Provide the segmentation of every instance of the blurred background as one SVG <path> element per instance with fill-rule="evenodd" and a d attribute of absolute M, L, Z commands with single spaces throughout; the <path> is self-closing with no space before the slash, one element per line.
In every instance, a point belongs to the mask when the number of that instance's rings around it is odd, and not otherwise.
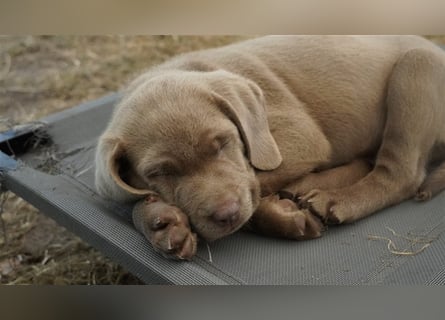
<path fill-rule="evenodd" d="M 189 51 L 220 46 L 248 38 L 244 36 L 0 36 L 0 131 L 4 131 L 14 125 L 39 119 L 44 116 L 79 104 L 119 90 L 133 77 L 147 68 L 163 61 L 176 54 Z M 0 284 L 139 284 L 139 280 L 83 241 L 10 192 L 0 195 Z M 445 36 L 425 36 L 440 45 L 445 45 Z"/>

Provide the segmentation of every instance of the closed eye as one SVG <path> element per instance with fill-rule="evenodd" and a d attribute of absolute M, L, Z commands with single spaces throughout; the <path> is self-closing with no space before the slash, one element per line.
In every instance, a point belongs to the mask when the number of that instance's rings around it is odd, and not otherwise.
<path fill-rule="evenodd" d="M 228 146 L 229 146 L 229 145 L 231 141 L 231 139 L 229 138 L 224 138 L 220 143 L 220 148 L 221 150 Z"/>
<path fill-rule="evenodd" d="M 145 177 L 151 179 L 155 178 L 173 176 L 179 174 L 179 171 L 173 164 L 165 162 L 166 163 L 161 163 L 153 166 L 145 170 Z"/>
<path fill-rule="evenodd" d="M 216 151 L 217 154 L 220 154 L 219 153 L 230 145 L 232 141 L 232 137 L 228 135 L 220 135 L 215 137 L 215 145 L 217 146 Z"/>

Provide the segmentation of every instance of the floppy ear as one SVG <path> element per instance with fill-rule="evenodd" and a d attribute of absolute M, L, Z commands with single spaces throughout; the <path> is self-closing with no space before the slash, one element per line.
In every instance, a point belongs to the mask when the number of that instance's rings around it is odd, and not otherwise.
<path fill-rule="evenodd" d="M 118 138 L 107 136 L 105 135 L 100 138 L 96 153 L 96 165 L 95 180 L 96 188 L 100 195 L 107 198 L 118 201 L 125 202 L 137 200 L 151 194 L 157 194 L 154 192 L 144 188 L 140 178 L 138 178 L 127 157 L 124 143 Z"/>
<path fill-rule="evenodd" d="M 254 167 L 261 170 L 272 170 L 277 168 L 282 162 L 282 158 L 277 145 L 269 129 L 265 107 L 264 97 L 260 88 L 252 81 L 247 79 L 225 71 L 216 71 L 212 73 L 211 84 L 214 98 L 218 106 L 223 113 L 235 123 L 240 133 L 246 148 L 248 158 Z"/>

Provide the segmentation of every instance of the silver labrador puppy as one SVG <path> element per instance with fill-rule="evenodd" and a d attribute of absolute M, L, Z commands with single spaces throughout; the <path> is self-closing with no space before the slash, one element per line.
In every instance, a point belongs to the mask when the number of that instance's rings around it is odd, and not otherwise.
<path fill-rule="evenodd" d="M 197 235 L 208 241 L 218 239 L 244 227 L 267 235 L 298 239 L 319 238 L 325 224 L 351 222 L 410 197 L 425 201 L 445 187 L 445 64 L 445 55 L 442 50 L 423 38 L 412 36 L 272 36 L 242 42 L 224 47 L 185 54 L 177 57 L 142 74 L 129 85 L 106 130 L 100 138 L 96 158 L 96 183 L 98 192 L 103 196 L 118 201 L 140 201 L 135 205 L 133 216 L 135 225 L 159 251 L 170 257 L 189 259 L 196 253 Z"/>

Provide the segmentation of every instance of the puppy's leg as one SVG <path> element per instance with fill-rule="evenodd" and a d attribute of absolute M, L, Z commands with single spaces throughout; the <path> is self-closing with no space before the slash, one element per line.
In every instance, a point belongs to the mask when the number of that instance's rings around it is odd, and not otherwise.
<path fill-rule="evenodd" d="M 297 181 L 286 186 L 282 191 L 291 194 L 293 198 L 297 199 L 310 191 L 316 189 L 327 190 L 349 186 L 363 178 L 371 171 L 372 167 L 368 161 L 361 159 L 357 159 L 348 164 L 330 169 L 325 170 L 318 172 L 310 173 Z"/>
<path fill-rule="evenodd" d="M 271 195 L 261 199 L 259 206 L 249 221 L 244 227 L 244 229 L 266 235 L 276 237 L 299 240 L 310 239 L 320 237 L 324 227 L 320 220 L 307 210 L 300 210 L 294 202 L 288 199 L 280 199 L 278 195 Z"/>
<path fill-rule="evenodd" d="M 154 196 L 150 196 L 135 205 L 132 215 L 134 224 L 137 230 L 141 232 L 151 243 L 156 250 L 160 252 L 165 256 L 170 258 L 190 260 L 195 254 L 197 247 L 197 238 L 196 234 L 191 232 L 188 218 L 179 208 L 166 204 Z"/>
<path fill-rule="evenodd" d="M 351 186 L 329 191 L 314 190 L 305 195 L 303 200 L 307 202 L 313 212 L 318 215 L 324 220 L 331 223 L 351 222 L 364 217 L 380 209 L 414 196 L 425 176 L 425 168 L 428 154 L 443 129 L 445 97 L 445 65 L 443 57 L 438 54 L 422 49 L 415 49 L 408 52 L 396 63 L 388 84 L 387 105 L 387 118 L 381 147 L 378 153 L 375 166 L 371 173 Z"/>
<path fill-rule="evenodd" d="M 430 199 L 445 188 L 445 163 L 442 163 L 439 167 L 435 168 L 426 178 L 420 187 L 415 196 L 415 200 L 420 201 L 426 201 Z"/>

